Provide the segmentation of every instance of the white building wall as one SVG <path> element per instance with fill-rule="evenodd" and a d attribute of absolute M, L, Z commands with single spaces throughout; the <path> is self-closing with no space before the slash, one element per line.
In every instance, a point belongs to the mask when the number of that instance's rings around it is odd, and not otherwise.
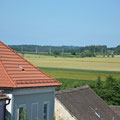
<path fill-rule="evenodd" d="M 66 108 L 62 105 L 60 101 L 55 98 L 55 114 L 56 120 L 78 120 L 73 116 L 72 116 Z"/>
<path fill-rule="evenodd" d="M 33 103 L 38 103 L 38 118 L 41 120 L 43 119 L 43 106 L 45 101 L 49 101 L 49 116 L 50 120 L 52 120 L 52 119 L 54 115 L 54 100 L 55 88 L 53 87 L 46 87 L 42 88 L 30 88 L 16 89 L 12 91 L 13 92 L 7 94 L 8 93 L 6 93 L 8 97 L 12 100 L 11 101 L 9 105 L 7 105 L 7 110 L 10 114 L 12 120 L 17 120 L 18 116 L 18 110 L 20 105 L 25 104 L 26 106 L 28 116 L 28 120 L 31 120 L 31 114 L 32 112 L 31 107 Z"/>

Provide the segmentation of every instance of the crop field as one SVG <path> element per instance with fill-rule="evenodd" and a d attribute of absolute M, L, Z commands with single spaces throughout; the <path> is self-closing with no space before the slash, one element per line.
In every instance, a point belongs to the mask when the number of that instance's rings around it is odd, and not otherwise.
<path fill-rule="evenodd" d="M 38 67 L 46 73 L 55 78 L 59 78 L 70 79 L 87 80 L 97 80 L 98 76 L 100 76 L 102 80 L 105 80 L 107 76 L 111 75 L 112 76 L 117 79 L 120 79 L 120 72 L 111 72 L 107 71 L 109 72 L 105 71 L 107 72 L 103 71 L 97 71 L 83 70 L 69 69 L 61 69 L 57 68 L 59 69 L 53 68 L 48 68 Z"/>
<path fill-rule="evenodd" d="M 95 84 L 98 77 L 99 76 L 100 76 L 102 81 L 106 80 L 106 76 L 107 78 L 110 74 L 111 75 L 115 78 L 120 80 L 120 58 L 119 56 L 112 58 L 62 58 L 58 57 L 58 58 L 46 56 L 40 56 L 42 55 L 36 57 L 33 55 L 25 56 L 25 58 L 43 71 L 49 75 L 57 79 L 58 80 L 63 83 L 63 86 L 59 89 L 66 89 L 75 87 L 80 86 L 86 84 L 92 85 Z"/>
<path fill-rule="evenodd" d="M 120 57 L 112 58 L 59 58 L 49 57 L 45 58 L 41 57 L 42 58 L 28 58 L 26 59 L 35 65 L 35 66 L 42 67 L 60 68 L 76 69 L 91 70 L 107 71 L 120 71 Z"/>

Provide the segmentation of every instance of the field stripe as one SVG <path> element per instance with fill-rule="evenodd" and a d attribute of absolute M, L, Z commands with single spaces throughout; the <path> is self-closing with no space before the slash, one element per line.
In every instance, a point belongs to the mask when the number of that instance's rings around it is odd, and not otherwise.
<path fill-rule="evenodd" d="M 60 71 L 58 70 L 63 71 L 72 71 L 85 72 L 97 73 L 101 73 L 112 74 L 120 74 L 120 71 L 106 71 L 96 70 L 92 70 L 78 69 L 72 69 L 64 68 L 60 68 L 46 67 L 38 67 L 39 69 L 44 70 L 56 70 Z"/>

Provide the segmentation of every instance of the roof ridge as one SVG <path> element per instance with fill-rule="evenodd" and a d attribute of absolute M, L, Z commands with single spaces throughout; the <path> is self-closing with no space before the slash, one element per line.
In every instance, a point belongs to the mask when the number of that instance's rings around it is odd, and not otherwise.
<path fill-rule="evenodd" d="M 110 105 L 110 107 L 120 107 L 120 105 Z"/>
<path fill-rule="evenodd" d="M 1 41 L 0 42 L 1 43 L 5 46 L 10 50 L 13 52 L 22 59 L 29 63 L 31 65 L 36 69 L 38 70 L 48 77 L 49 77 L 56 80 L 56 79 L 50 76 L 42 71 L 34 65 L 29 62 L 29 61 L 25 59 L 15 51 L 11 48 L 5 44 Z M 57 82 L 59 82 L 58 80 Z"/>
<path fill-rule="evenodd" d="M 82 90 L 90 88 L 88 85 L 85 85 L 80 87 L 74 88 L 73 88 L 65 90 L 58 91 L 57 90 L 56 95 L 58 94 L 65 93 L 74 92 L 80 90 Z"/>
<path fill-rule="evenodd" d="M 16 87 L 10 76 L 8 74 L 3 64 L 1 58 L 0 60 L 1 66 L 8 78 L 14 87 Z"/>

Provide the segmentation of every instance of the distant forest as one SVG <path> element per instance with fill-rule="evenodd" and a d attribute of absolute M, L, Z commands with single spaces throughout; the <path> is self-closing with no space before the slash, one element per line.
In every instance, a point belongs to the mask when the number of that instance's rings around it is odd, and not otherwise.
<path fill-rule="evenodd" d="M 50 53 L 56 51 L 58 51 L 62 53 L 62 52 L 67 53 L 71 53 L 74 49 L 75 53 L 82 53 L 86 51 L 87 51 L 97 54 L 97 53 L 100 54 L 115 54 L 120 55 L 120 45 L 117 45 L 119 46 L 113 48 L 109 48 L 105 45 L 98 45 L 96 46 L 94 45 L 82 47 L 76 46 L 48 46 L 32 45 L 9 45 L 11 48 L 18 52 L 46 52 Z"/>

